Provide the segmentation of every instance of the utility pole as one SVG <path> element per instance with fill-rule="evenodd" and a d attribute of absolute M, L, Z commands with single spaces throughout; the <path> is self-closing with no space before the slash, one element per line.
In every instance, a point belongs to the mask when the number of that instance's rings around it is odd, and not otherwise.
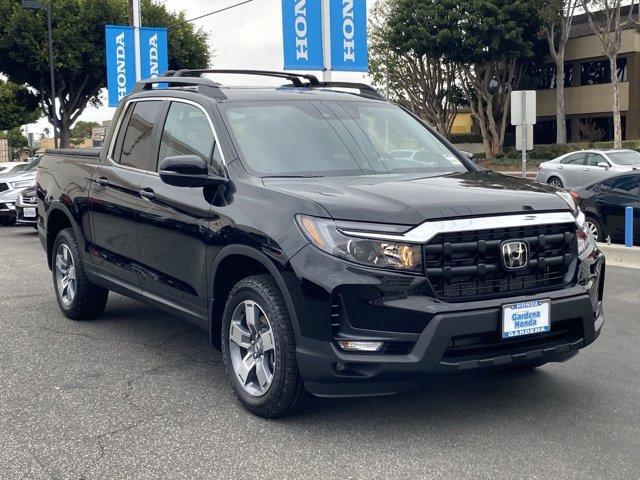
<path fill-rule="evenodd" d="M 52 18 L 51 3 L 50 1 L 46 3 L 39 1 L 23 0 L 22 3 L 23 8 L 34 10 L 45 10 L 47 17 L 48 39 L 49 68 L 50 78 L 50 95 L 51 109 L 53 117 L 53 123 L 52 121 L 54 140 L 54 148 L 58 148 L 58 124 L 56 109 L 56 96 L 55 81 L 54 58 L 53 50 L 52 27 Z"/>
<path fill-rule="evenodd" d="M 323 81 L 327 82 L 331 82 L 331 34 L 330 27 L 331 29 L 330 14 L 330 0 L 321 0 L 322 26 L 323 59 L 324 68 L 322 72 Z"/>
<path fill-rule="evenodd" d="M 129 6 L 129 19 L 130 25 L 134 27 L 134 46 L 135 68 L 136 81 L 139 81 L 141 78 L 140 39 L 141 14 L 140 11 L 140 0 L 129 0 L 128 4 Z"/>

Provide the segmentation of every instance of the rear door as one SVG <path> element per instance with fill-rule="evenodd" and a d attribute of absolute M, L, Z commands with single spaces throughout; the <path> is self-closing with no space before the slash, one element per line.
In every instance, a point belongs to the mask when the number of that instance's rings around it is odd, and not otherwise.
<path fill-rule="evenodd" d="M 158 134 L 159 150 L 152 173 L 145 175 L 140 187 L 143 198 L 138 227 L 140 261 L 142 265 L 141 280 L 144 293 L 198 317 L 205 317 L 207 310 L 207 250 L 209 223 L 212 219 L 212 187 L 178 187 L 164 184 L 158 174 L 160 164 L 165 157 L 181 155 L 198 155 L 209 163 L 211 173 L 224 176 L 224 168 L 209 115 L 203 107 L 193 102 L 172 100 Z"/>
<path fill-rule="evenodd" d="M 136 222 L 141 204 L 139 185 L 149 168 L 155 169 L 153 162 L 155 153 L 153 139 L 154 129 L 159 117 L 163 102 L 159 100 L 143 101 L 139 100 L 131 102 L 127 105 L 108 152 L 93 176 L 89 199 L 92 238 L 91 253 L 95 264 L 101 274 L 118 283 L 122 283 L 129 287 L 139 288 L 138 264 L 139 260 Z"/>

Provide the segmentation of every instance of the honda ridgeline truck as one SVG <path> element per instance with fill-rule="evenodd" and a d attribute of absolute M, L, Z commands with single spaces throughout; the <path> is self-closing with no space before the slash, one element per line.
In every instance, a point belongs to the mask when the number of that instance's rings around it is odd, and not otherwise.
<path fill-rule="evenodd" d="M 102 150 L 49 150 L 38 170 L 38 227 L 61 311 L 72 320 L 86 320 L 102 314 L 110 290 L 169 311 L 209 331 L 212 344 L 221 348 L 230 383 L 242 405 L 259 416 L 275 417 L 296 411 L 310 394 L 324 397 L 390 395 L 426 382 L 432 373 L 493 369 L 525 369 L 567 360 L 598 337 L 604 321 L 602 302 L 605 261 L 571 195 L 556 188 L 483 170 L 410 112 L 390 103 L 369 85 L 320 82 L 311 75 L 252 71 L 232 72 L 283 78 L 288 84 L 275 88 L 225 87 L 202 75 L 229 71 L 170 71 L 162 78 L 140 82 L 117 109 Z"/>

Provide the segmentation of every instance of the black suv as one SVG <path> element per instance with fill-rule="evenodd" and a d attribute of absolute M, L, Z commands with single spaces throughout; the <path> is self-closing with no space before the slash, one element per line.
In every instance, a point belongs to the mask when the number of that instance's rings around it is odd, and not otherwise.
<path fill-rule="evenodd" d="M 604 320 L 602 305 L 604 260 L 571 196 L 555 188 L 482 170 L 418 118 L 363 84 L 319 82 L 314 76 L 288 73 L 211 71 L 170 71 L 162 78 L 141 82 L 118 108 L 102 150 L 49 150 L 38 172 L 39 231 L 53 275 L 58 304 L 66 316 L 77 321 L 101 314 L 111 290 L 168 310 L 210 331 L 212 344 L 221 346 L 231 385 L 244 406 L 260 416 L 273 417 L 293 412 L 309 394 L 329 397 L 391 394 L 423 383 L 430 373 L 489 368 L 528 368 L 568 359 L 597 338 Z M 201 76 L 207 74 L 239 73 L 274 76 L 290 82 L 277 88 L 229 88 Z"/>

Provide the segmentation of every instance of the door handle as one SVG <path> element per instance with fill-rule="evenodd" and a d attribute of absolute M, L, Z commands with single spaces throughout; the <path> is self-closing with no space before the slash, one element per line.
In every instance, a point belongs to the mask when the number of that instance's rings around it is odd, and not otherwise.
<path fill-rule="evenodd" d="M 155 197 L 155 192 L 151 189 L 149 188 L 139 189 L 139 194 L 142 195 L 140 196 L 149 200 L 153 200 Z"/>
<path fill-rule="evenodd" d="M 590 171 L 590 168 L 584 168 L 584 171 L 588 171 L 586 172 Z"/>
<path fill-rule="evenodd" d="M 107 177 L 101 176 L 102 177 L 98 177 L 97 182 L 99 185 L 103 186 L 107 186 L 109 185 L 109 181 Z"/>

